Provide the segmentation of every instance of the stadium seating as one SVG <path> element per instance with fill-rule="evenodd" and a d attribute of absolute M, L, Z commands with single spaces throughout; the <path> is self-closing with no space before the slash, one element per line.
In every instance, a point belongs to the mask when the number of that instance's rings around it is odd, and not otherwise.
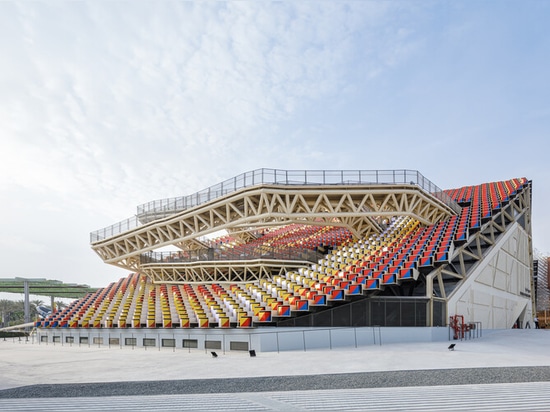
<path fill-rule="evenodd" d="M 173 284 L 153 282 L 143 274 L 134 273 L 77 301 L 37 322 L 36 327 L 49 328 L 67 327 L 72 328 L 177 328 L 236 327 L 247 328 L 256 325 L 268 324 L 314 310 L 318 311 L 350 299 L 366 298 L 390 288 L 397 288 L 418 278 L 420 273 L 428 273 L 438 266 L 449 262 L 457 249 L 497 214 L 529 181 L 523 178 L 464 187 L 444 192 L 462 208 L 459 213 L 432 225 L 424 225 L 410 216 L 398 216 L 386 219 L 381 227 L 386 227 L 381 233 L 357 240 L 348 229 L 336 226 L 318 226 L 292 223 L 281 227 L 258 230 L 253 240 L 244 242 L 231 234 L 212 240 L 211 244 L 222 250 L 228 259 L 245 254 L 260 254 L 268 247 L 280 250 L 299 248 L 313 250 L 326 248 L 326 253 L 316 263 L 254 282 L 231 283 L 213 282 Z"/>

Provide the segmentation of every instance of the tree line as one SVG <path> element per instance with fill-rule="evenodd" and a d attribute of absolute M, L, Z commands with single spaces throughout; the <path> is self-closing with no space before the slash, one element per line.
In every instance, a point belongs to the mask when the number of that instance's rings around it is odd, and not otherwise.
<path fill-rule="evenodd" d="M 24 300 L 15 301 L 6 299 L 0 299 L 0 327 L 5 327 L 19 325 L 25 322 Z M 37 320 L 38 314 L 36 307 L 45 305 L 44 301 L 36 299 L 38 300 L 30 300 L 30 320 L 33 321 Z M 60 302 L 55 302 L 56 307 L 58 310 L 67 306 L 64 302 L 58 301 Z"/>

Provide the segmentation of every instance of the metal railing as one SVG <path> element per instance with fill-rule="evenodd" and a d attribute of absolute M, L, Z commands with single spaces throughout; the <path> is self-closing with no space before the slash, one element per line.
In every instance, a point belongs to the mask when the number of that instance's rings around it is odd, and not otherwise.
<path fill-rule="evenodd" d="M 248 187 L 270 184 L 277 185 L 347 185 L 386 184 L 409 184 L 416 185 L 442 202 L 458 213 L 461 209 L 459 205 L 441 189 L 418 171 L 402 169 L 396 170 L 293 170 L 271 169 L 262 168 L 244 173 L 190 195 L 156 200 L 137 206 L 137 215 L 102 229 L 90 233 L 90 241 L 93 243 L 133 229 L 141 225 L 147 215 L 162 217 L 200 205 Z"/>
<path fill-rule="evenodd" d="M 306 249 L 275 248 L 263 246 L 260 248 L 254 248 L 253 250 L 223 249 L 205 249 L 185 251 L 172 251 L 156 252 L 152 251 L 140 255 L 140 264 L 185 263 L 189 263 L 201 261 L 230 261 L 266 259 L 267 260 L 285 260 L 306 261 L 315 263 L 325 255 L 312 250 Z"/>
<path fill-rule="evenodd" d="M 234 352 L 230 347 L 231 342 L 246 343 L 248 348 L 268 352 L 300 351 L 329 350 L 341 348 L 362 348 L 375 345 L 383 346 L 381 326 L 365 327 L 318 328 L 289 330 L 259 330 L 254 328 L 250 331 L 232 330 L 228 333 L 221 331 L 170 329 L 160 332 L 154 329 L 143 329 L 136 331 L 127 330 L 118 332 L 113 329 L 38 330 L 35 342 L 34 336 L 24 343 L 52 346 L 82 346 L 104 348 L 155 350 L 188 351 L 203 351 L 207 354 L 211 349 L 221 350 L 224 354 L 229 351 Z M 183 340 L 197 340 L 197 347 L 185 346 Z M 216 348 L 206 346 L 208 342 L 216 343 L 220 346 Z M 163 340 L 171 340 L 170 345 L 163 345 Z M 150 340 L 151 344 L 146 344 L 144 340 Z"/>

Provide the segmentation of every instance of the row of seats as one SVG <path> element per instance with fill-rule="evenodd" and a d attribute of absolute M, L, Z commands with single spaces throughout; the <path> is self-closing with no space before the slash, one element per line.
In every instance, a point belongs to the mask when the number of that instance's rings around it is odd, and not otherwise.
<path fill-rule="evenodd" d="M 291 224 L 281 227 L 253 231 L 249 234 L 255 239 L 245 242 L 229 234 L 204 242 L 209 249 L 203 252 L 199 251 L 188 251 L 166 252 L 152 256 L 153 259 L 167 263 L 175 263 L 183 261 L 196 261 L 204 259 L 229 260 L 237 260 L 260 256 L 276 259 L 285 259 L 291 256 L 304 256 L 299 252 L 323 250 L 333 247 L 352 237 L 352 233 L 347 228 L 328 226 L 316 226 L 301 224 Z"/>
<path fill-rule="evenodd" d="M 511 197 L 515 195 L 520 189 L 528 183 L 527 178 L 512 179 L 512 180 L 487 183 L 474 186 L 468 186 L 458 189 L 452 189 L 445 192 L 460 205 L 469 207 L 465 218 L 468 222 L 468 227 L 472 230 L 478 230 L 484 222 L 488 221 L 492 216 L 500 210 L 501 206 L 507 203 Z M 464 230 L 462 235 L 467 237 Z"/>
<path fill-rule="evenodd" d="M 261 254 L 265 251 L 277 250 L 282 251 L 293 248 L 314 250 L 321 246 L 329 246 L 333 247 L 352 237 L 351 233 L 347 228 L 328 226 L 316 226 L 301 224 L 290 224 L 283 227 L 270 230 L 265 232 L 259 237 L 252 241 L 245 243 L 240 243 L 234 239 L 232 242 L 218 241 L 212 242 L 221 249 L 232 255 L 238 256 L 242 254 L 246 255 Z"/>
<path fill-rule="evenodd" d="M 149 282 L 146 277 L 134 274 L 125 279 L 121 279 L 117 285 L 113 284 L 95 294 L 91 294 L 84 299 L 79 313 L 71 318 L 71 322 L 58 325 L 69 327 L 169 327 L 177 326 L 186 327 L 192 326 L 205 327 L 213 326 L 228 327 L 234 324 L 241 326 L 251 326 L 253 322 L 271 322 L 273 317 L 281 317 L 290 316 L 292 312 L 308 310 L 310 298 L 317 305 L 326 304 L 326 299 L 314 298 L 317 292 L 298 286 L 296 282 L 275 280 L 279 285 L 264 280 L 259 286 L 254 284 L 238 285 L 194 285 L 188 284 L 171 286 L 172 294 L 168 293 L 167 284 L 155 285 Z M 331 285 L 324 289 L 331 300 L 340 300 L 344 298 L 343 289 L 337 285 Z M 40 326 L 59 326 L 47 319 Z M 96 322 L 88 322 L 92 317 Z"/>

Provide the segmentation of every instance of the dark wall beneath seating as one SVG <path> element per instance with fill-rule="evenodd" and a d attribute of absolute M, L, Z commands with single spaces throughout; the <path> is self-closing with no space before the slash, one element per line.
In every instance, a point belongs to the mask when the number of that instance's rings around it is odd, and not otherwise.
<path fill-rule="evenodd" d="M 304 315 L 278 321 L 276 326 L 285 327 L 350 327 L 373 326 L 431 326 L 428 316 L 431 312 L 429 299 L 423 298 L 371 298 L 358 300 Z M 434 316 L 433 326 L 445 326 L 446 322 L 445 303 L 434 301 Z"/>

